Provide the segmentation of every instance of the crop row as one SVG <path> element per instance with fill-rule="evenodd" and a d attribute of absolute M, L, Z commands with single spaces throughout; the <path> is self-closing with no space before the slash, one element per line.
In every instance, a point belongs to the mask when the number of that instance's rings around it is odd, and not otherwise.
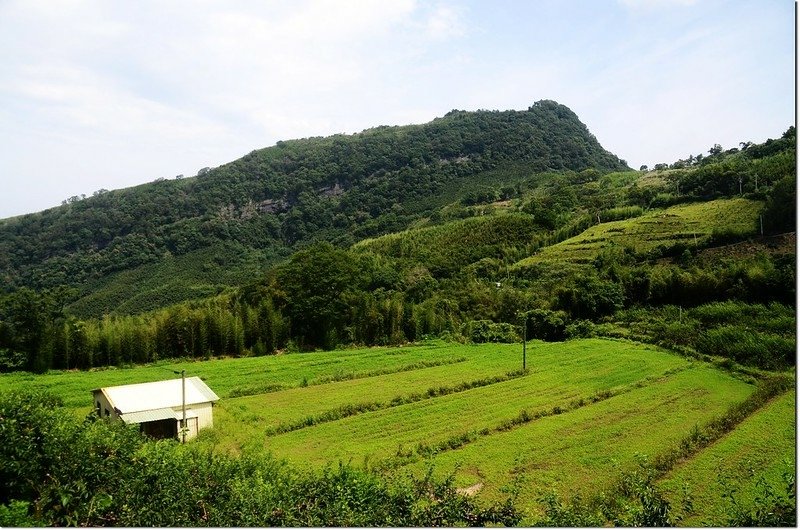
<path fill-rule="evenodd" d="M 486 436 L 454 450 L 442 452 L 425 461 L 416 462 L 401 469 L 417 473 L 432 464 L 438 474 L 446 475 L 455 471 L 457 484 L 467 486 L 480 482 L 484 484 L 482 496 L 497 498 L 502 487 L 515 482 L 525 492 L 524 501 L 530 509 L 535 507 L 537 498 L 542 494 L 555 489 L 562 492 L 590 492 L 610 485 L 617 472 L 631 462 L 637 453 L 658 454 L 676 445 L 698 424 L 702 425 L 726 411 L 731 404 L 743 401 L 753 392 L 753 387 L 709 367 L 695 366 L 665 378 L 606 399 L 562 414 L 551 414 L 536 421 L 531 421 L 509 430 Z"/>
<path fill-rule="evenodd" d="M 560 404 L 535 410 L 524 409 L 515 417 L 504 419 L 492 427 L 486 427 L 478 431 L 471 431 L 454 435 L 437 443 L 420 442 L 413 450 L 406 450 L 401 446 L 394 457 L 387 459 L 376 466 L 383 469 L 398 467 L 415 461 L 420 457 L 429 458 L 446 451 L 458 449 L 481 438 L 479 437 L 505 432 L 525 424 L 547 417 L 566 413 L 648 385 L 658 381 L 662 381 L 679 372 L 685 370 L 689 366 L 682 366 L 668 370 L 661 375 L 648 377 L 630 384 L 605 390 L 600 390 L 591 395 L 577 398 L 565 404 Z"/>
<path fill-rule="evenodd" d="M 631 348 L 627 355 L 612 356 L 602 349 L 554 356 L 541 364 L 533 363 L 529 376 L 437 398 L 368 413 L 269 438 L 264 445 L 271 451 L 298 461 L 323 464 L 327 462 L 369 456 L 373 461 L 393 454 L 398 445 L 413 446 L 422 441 L 444 440 L 456 433 L 474 431 L 495 427 L 499 420 L 513 418 L 523 409 L 567 407 L 570 402 L 635 382 L 687 364 L 685 360 L 663 353 L 652 352 L 648 355 L 634 355 L 635 349 Z M 607 348 L 615 342 L 597 341 Z"/>
<path fill-rule="evenodd" d="M 793 392 L 785 392 L 794 386 L 793 378 L 784 376 L 771 376 L 759 381 L 757 389 L 742 402 L 735 403 L 723 413 L 702 425 L 695 425 L 685 437 L 653 458 L 640 454 L 635 456 L 636 465 L 625 468 L 610 488 L 592 492 L 588 498 L 572 495 L 566 502 L 556 492 L 544 496 L 546 518 L 535 521 L 537 526 L 603 526 L 609 524 L 627 526 L 674 526 L 678 524 L 693 524 L 703 526 L 790 526 L 795 524 L 794 461 L 795 446 Z M 679 468 L 677 476 L 658 485 L 657 481 L 677 464 Z M 739 494 L 739 485 L 753 486 L 745 497 Z M 698 490 L 705 495 L 699 503 L 694 495 Z M 691 488 L 686 478 L 693 479 Z M 680 467 L 689 472 L 680 473 Z"/>
<path fill-rule="evenodd" d="M 52 371 L 38 375 L 22 372 L 0 374 L 0 391 L 10 391 L 23 388 L 48 391 L 63 399 L 65 405 L 83 415 L 91 409 L 90 391 L 95 388 L 155 381 L 176 377 L 174 372 L 185 368 L 187 375 L 201 377 L 221 398 L 226 398 L 237 389 L 259 386 L 263 388 L 296 386 L 305 380 L 340 377 L 344 374 L 397 368 L 419 362 L 430 362 L 476 355 L 487 350 L 487 346 L 467 347 L 460 345 L 437 345 L 433 344 L 389 349 L 383 348 L 371 348 L 239 358 L 214 359 L 205 361 L 179 360 L 129 368 L 112 368 L 84 371 Z"/>
<path fill-rule="evenodd" d="M 438 360 L 423 360 L 408 364 L 364 371 L 337 371 L 333 375 L 325 376 L 310 381 L 305 376 L 296 386 L 303 387 L 312 386 L 356 379 L 360 379 L 378 376 L 411 371 L 440 366 L 455 364 L 467 361 L 466 357 L 457 357 Z M 247 387 L 236 387 L 227 395 L 232 398 L 280 391 L 291 387 L 287 384 L 266 383 Z"/>
<path fill-rule="evenodd" d="M 359 414 L 398 406 L 461 392 L 475 388 L 484 387 L 526 375 L 528 371 L 518 370 L 501 375 L 470 381 L 465 381 L 451 386 L 443 385 L 428 388 L 424 393 L 411 392 L 411 394 L 394 396 L 389 402 L 377 401 L 365 402 L 354 404 L 349 403 L 334 409 L 330 409 L 318 414 L 307 416 L 299 420 L 280 424 L 275 427 L 267 427 L 266 436 L 281 434 L 324 423 L 341 419 Z"/>
<path fill-rule="evenodd" d="M 487 344 L 441 348 L 451 354 L 461 354 L 469 360 L 455 364 L 367 378 L 339 382 L 304 388 L 299 386 L 281 391 L 232 399 L 222 399 L 215 408 L 215 433 L 211 441 L 230 448 L 241 447 L 250 440 L 263 438 L 265 430 L 284 424 L 296 423 L 307 417 L 325 413 L 330 410 L 355 406 L 365 402 L 387 402 L 407 398 L 413 394 L 424 394 L 432 387 L 449 387 L 476 380 L 499 376 L 520 368 L 519 345 Z M 654 348 L 628 342 L 594 339 L 561 343 L 529 343 L 529 368 L 534 386 L 555 384 L 572 379 L 579 385 L 594 380 L 592 388 L 608 388 L 629 382 L 631 377 L 645 377 L 687 363 L 677 356 L 656 352 Z M 388 354 L 398 350 L 383 350 Z M 313 357 L 318 354 L 302 354 Z"/>
<path fill-rule="evenodd" d="M 789 391 L 773 399 L 717 440 L 712 434 L 694 430 L 683 443 L 687 446 L 702 439 L 705 448 L 690 459 L 682 459 L 660 483 L 686 523 L 695 526 L 724 526 L 729 524 L 732 506 L 726 502 L 725 496 L 736 492 L 739 502 L 748 505 L 759 492 L 759 483 L 767 483 L 778 495 L 786 493 L 782 487 L 774 485 L 781 481 L 781 475 L 788 467 L 793 476 L 796 463 L 796 452 L 795 392 Z M 687 490 L 693 501 L 692 506 L 687 509 L 678 502 Z M 721 422 L 711 426 L 714 432 L 720 426 Z M 758 397 L 767 398 L 771 393 L 763 393 Z M 772 389 L 780 391 L 780 387 Z"/>

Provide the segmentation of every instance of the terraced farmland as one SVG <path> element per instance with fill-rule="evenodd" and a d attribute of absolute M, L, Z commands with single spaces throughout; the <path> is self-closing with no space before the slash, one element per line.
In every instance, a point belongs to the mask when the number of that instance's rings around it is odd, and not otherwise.
<path fill-rule="evenodd" d="M 139 382 L 149 382 L 175 377 L 174 372 L 185 368 L 189 374 L 201 377 L 222 398 L 232 395 L 257 394 L 300 386 L 304 384 L 313 385 L 325 382 L 371 376 L 379 372 L 389 373 L 435 365 L 442 365 L 463 362 L 464 356 L 459 353 L 463 347 L 414 346 L 394 349 L 373 348 L 247 358 L 178 362 L 172 360 L 141 367 L 119 369 L 115 368 L 91 370 L 87 372 L 71 371 L 52 371 L 47 374 L 37 375 L 21 372 L 0 375 L 0 390 L 16 388 L 46 389 L 63 399 L 66 406 L 84 414 L 91 410 L 91 401 L 88 397 L 90 389 Z"/>
<path fill-rule="evenodd" d="M 625 471 L 635 467 L 638 454 L 657 455 L 676 446 L 694 429 L 701 427 L 752 395 L 756 387 L 702 362 L 692 361 L 651 346 L 609 339 L 589 339 L 555 343 L 531 343 L 528 352 L 528 371 L 521 371 L 521 345 L 465 345 L 440 343 L 398 348 L 377 348 L 211 361 L 83 372 L 55 372 L 32 379 L 22 374 L 0 375 L 0 391 L 27 385 L 48 389 L 61 396 L 77 416 L 88 412 L 90 388 L 174 377 L 171 370 L 185 368 L 192 375 L 201 375 L 222 398 L 215 409 L 215 427 L 202 433 L 195 444 L 226 452 L 267 451 L 302 468 L 321 468 L 341 462 L 368 466 L 384 473 L 419 476 L 431 468 L 438 477 L 453 474 L 457 486 L 477 491 L 478 502 L 501 500 L 512 483 L 519 489 L 518 504 L 533 522 L 540 512 L 540 498 L 546 492 L 591 494 L 609 487 Z M 676 468 L 661 484 L 672 495 L 678 495 L 684 482 L 690 483 L 705 504 L 718 507 L 720 492 L 707 484 L 720 457 L 730 464 L 725 471 L 738 480 L 746 463 L 757 461 L 774 474 L 785 458 L 793 461 L 793 397 L 786 395 L 764 407 L 728 435 Z M 747 445 L 753 439 L 778 448 L 769 453 Z M 713 510 L 691 515 L 690 523 L 713 517 Z"/>
<path fill-rule="evenodd" d="M 412 229 L 362 241 L 353 246 L 355 250 L 370 251 L 415 263 L 422 263 L 433 272 L 452 271 L 486 257 L 500 258 L 510 248 L 525 248 L 542 230 L 529 215 L 515 213 L 509 214 L 470 218 L 435 226 Z"/>
<path fill-rule="evenodd" d="M 680 242 L 688 245 L 703 246 L 715 231 L 730 231 L 738 233 L 755 233 L 762 203 L 745 199 L 721 199 L 715 201 L 682 205 L 647 213 L 637 218 L 608 222 L 592 226 L 580 234 L 554 245 L 545 247 L 538 253 L 515 264 L 515 269 L 546 261 L 564 261 L 576 263 L 590 263 L 602 249 L 614 246 L 633 250 L 641 255 L 661 247 L 669 247 Z"/>
<path fill-rule="evenodd" d="M 438 454 L 431 460 L 441 474 L 456 471 L 457 484 L 462 486 L 483 485 L 484 496 L 500 497 L 502 487 L 518 479 L 524 492 L 522 503 L 527 509 L 534 509 L 538 498 L 544 493 L 554 490 L 564 496 L 576 493 L 587 494 L 610 486 L 622 470 L 631 469 L 635 464 L 635 454 L 655 455 L 678 443 L 695 425 L 701 425 L 725 411 L 731 403 L 743 400 L 751 393 L 752 387 L 705 366 L 695 365 L 630 388 L 604 401 L 575 409 L 566 413 L 548 416 L 505 432 L 494 433 L 462 448 Z M 430 464 L 423 461 L 410 467 L 419 470 Z"/>
<path fill-rule="evenodd" d="M 747 507 L 763 487 L 759 482 L 766 484 L 782 495 L 781 477 L 785 473 L 796 474 L 795 454 L 796 450 L 796 393 L 791 391 L 777 398 L 744 421 L 737 429 L 713 444 L 694 458 L 680 465 L 668 476 L 662 480 L 662 486 L 671 493 L 670 498 L 674 506 L 681 506 L 680 499 L 685 485 L 692 499 L 693 510 L 684 510 L 684 523 L 693 526 L 728 526 L 731 509 L 730 503 L 723 496 L 727 486 L 733 486 L 737 491 L 737 501 Z"/>
<path fill-rule="evenodd" d="M 558 344 L 542 344 L 531 350 L 528 375 L 489 385 L 388 408 L 268 438 L 264 446 L 276 454 L 300 463 L 323 465 L 332 461 L 361 461 L 366 458 L 374 462 L 413 452 L 419 454 L 418 445 L 432 446 L 445 443 L 452 438 L 497 430 L 526 410 L 530 416 L 549 413 L 556 407 L 567 409 L 582 398 L 586 403 L 604 392 L 613 392 L 640 381 L 688 366 L 687 360 L 626 343 L 596 340 Z M 399 396 L 409 392 L 424 392 L 432 385 L 424 380 L 416 388 L 401 380 L 396 391 Z M 494 351 L 471 358 L 477 367 L 487 362 Z M 511 350 L 505 347 L 510 359 L 519 363 L 519 346 Z M 458 381 L 462 376 L 451 371 L 449 381 Z"/>

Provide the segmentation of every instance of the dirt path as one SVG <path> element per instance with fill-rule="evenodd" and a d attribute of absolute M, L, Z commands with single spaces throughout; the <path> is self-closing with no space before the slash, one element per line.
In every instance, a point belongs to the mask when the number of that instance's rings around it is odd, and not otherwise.
<path fill-rule="evenodd" d="M 483 483 L 480 482 L 466 488 L 457 488 L 457 492 L 463 495 L 468 496 L 473 496 L 479 492 L 483 487 Z"/>

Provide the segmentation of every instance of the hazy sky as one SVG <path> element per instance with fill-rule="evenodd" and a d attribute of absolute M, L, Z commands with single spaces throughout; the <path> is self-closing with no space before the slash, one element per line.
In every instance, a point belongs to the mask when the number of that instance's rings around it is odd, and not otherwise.
<path fill-rule="evenodd" d="M 0 0 L 0 218 L 53 207 L 69 196 L 125 187 L 221 164 L 282 139 L 356 132 L 373 126 L 424 123 L 453 109 L 525 109 L 537 100 L 552 99 L 570 107 L 605 147 L 636 168 L 707 151 L 715 142 L 731 148 L 744 140 L 760 142 L 779 135 L 794 122 L 795 70 L 794 2 L 790 0 L 452 0 L 162 1 Z"/>

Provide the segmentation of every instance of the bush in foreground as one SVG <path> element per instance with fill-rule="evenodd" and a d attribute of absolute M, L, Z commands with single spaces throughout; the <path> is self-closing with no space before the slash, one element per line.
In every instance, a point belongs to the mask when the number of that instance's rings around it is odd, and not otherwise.
<path fill-rule="evenodd" d="M 320 472 L 297 470 L 269 456 L 249 454 L 233 457 L 167 441 L 148 441 L 133 428 L 105 420 L 74 421 L 51 397 L 40 393 L 10 393 L 0 398 L 0 524 L 18 526 L 261 526 L 450 526 L 495 524 L 514 525 L 522 518 L 511 500 L 485 508 L 457 492 L 451 480 L 435 481 L 431 475 L 394 482 L 370 472 L 343 465 L 330 467 Z"/>

